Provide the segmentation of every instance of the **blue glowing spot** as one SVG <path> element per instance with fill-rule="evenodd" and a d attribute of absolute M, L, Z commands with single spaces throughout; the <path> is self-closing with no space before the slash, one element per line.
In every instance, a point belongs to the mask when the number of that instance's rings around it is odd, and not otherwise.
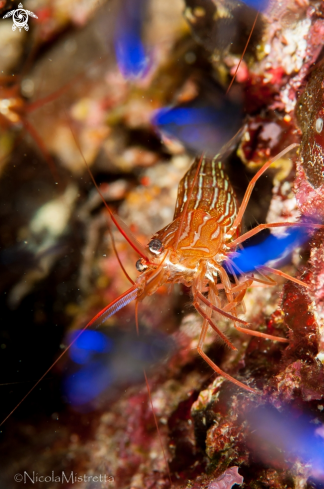
<path fill-rule="evenodd" d="M 251 435 L 254 440 L 254 446 L 262 446 L 262 450 L 258 454 L 259 457 L 271 453 L 274 458 L 276 463 L 280 462 L 286 458 L 297 457 L 309 465 L 310 471 L 315 478 L 320 477 L 322 480 L 324 473 L 324 441 L 322 425 L 315 426 L 311 418 L 293 412 L 287 409 L 280 412 L 270 405 L 255 409 L 248 415 L 248 419 L 251 425 Z"/>
<path fill-rule="evenodd" d="M 99 395 L 102 391 L 108 387 L 111 381 L 111 376 L 107 366 L 100 361 L 94 361 L 66 378 L 64 382 L 63 389 L 70 403 L 71 403 L 75 406 L 80 406 L 88 403 Z"/>
<path fill-rule="evenodd" d="M 124 0 L 117 19 L 114 40 L 116 56 L 119 68 L 125 79 L 133 79 L 140 78 L 146 74 L 149 63 L 149 58 L 144 47 L 142 40 L 142 29 L 145 13 L 147 0 Z"/>
<path fill-rule="evenodd" d="M 169 137 L 178 139 L 188 150 L 198 154 L 204 153 L 213 156 L 221 150 L 222 146 L 235 136 L 241 127 L 242 123 L 242 108 L 240 103 L 235 103 L 228 99 L 223 94 L 212 104 L 203 96 L 187 103 L 176 106 L 165 107 L 156 111 L 152 119 L 153 125 L 164 134 Z M 235 145 L 235 141 L 233 141 L 233 146 Z"/>
<path fill-rule="evenodd" d="M 286 236 L 280 237 L 274 235 L 270 235 L 262 242 L 254 246 L 250 246 L 238 251 L 234 254 L 229 256 L 234 264 L 243 272 L 249 272 L 271 261 L 283 258 L 291 253 L 295 247 L 302 245 L 308 238 L 308 234 L 306 228 L 296 228 L 288 231 Z M 226 263 L 224 265 L 226 269 Z"/>
<path fill-rule="evenodd" d="M 256 10 L 260 12 L 265 12 L 270 4 L 271 2 L 271 0 L 243 0 L 243 1 L 247 6 Z"/>
<path fill-rule="evenodd" d="M 172 107 L 160 109 L 156 114 L 154 120 L 157 125 L 165 127 L 166 129 L 170 128 L 171 135 L 172 133 L 172 128 L 177 126 L 186 125 L 195 125 L 201 123 L 218 123 L 218 114 L 214 112 L 210 109 L 206 107 L 204 108 L 187 108 L 179 106 L 172 108 Z"/>
<path fill-rule="evenodd" d="M 95 407 L 97 398 L 110 400 L 129 386 L 143 381 L 143 369 L 151 367 L 165 358 L 171 347 L 171 342 L 166 336 L 156 332 L 142 330 L 138 338 L 135 326 L 129 331 L 122 331 L 118 328 L 104 328 L 102 332 L 91 330 L 84 331 L 71 347 L 69 351 L 70 361 L 67 366 L 67 374 L 63 382 L 63 391 L 67 401 L 77 409 L 83 411 L 88 411 Z M 73 340 L 81 332 L 77 331 L 70 335 L 69 341 Z"/>
<path fill-rule="evenodd" d="M 112 348 L 112 341 L 108 337 L 101 333 L 96 331 L 90 330 L 85 330 L 81 335 L 73 344 L 70 349 L 70 358 L 76 363 L 80 364 L 84 364 L 89 361 L 92 356 L 94 352 L 103 353 L 109 352 Z M 72 342 L 76 338 L 80 331 L 76 331 L 71 334 L 69 338 L 69 342 Z"/>

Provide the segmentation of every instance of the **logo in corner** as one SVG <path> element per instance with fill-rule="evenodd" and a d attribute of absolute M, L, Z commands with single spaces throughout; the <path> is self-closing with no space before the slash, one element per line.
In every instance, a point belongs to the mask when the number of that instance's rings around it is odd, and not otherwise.
<path fill-rule="evenodd" d="M 3 17 L 3 19 L 7 18 L 11 16 L 13 17 L 13 21 L 12 30 L 14 31 L 18 28 L 20 32 L 23 27 L 27 32 L 29 30 L 28 21 L 28 17 L 30 16 L 34 18 L 38 18 L 34 13 L 28 10 L 23 9 L 23 5 L 19 2 L 18 9 L 7 12 Z"/>

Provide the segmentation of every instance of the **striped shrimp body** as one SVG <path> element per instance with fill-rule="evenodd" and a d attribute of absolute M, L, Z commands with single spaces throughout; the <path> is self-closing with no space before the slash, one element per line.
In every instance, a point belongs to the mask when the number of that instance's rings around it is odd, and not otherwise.
<path fill-rule="evenodd" d="M 202 328 L 197 348 L 198 352 L 215 371 L 244 389 L 255 392 L 252 388 L 240 382 L 221 370 L 203 351 L 203 344 L 209 324 L 232 350 L 236 349 L 226 336 L 219 330 L 212 318 L 212 313 L 216 312 L 232 320 L 237 330 L 253 335 L 287 343 L 285 338 L 269 335 L 240 326 L 249 324 L 237 317 L 239 307 L 245 312 L 243 299 L 248 287 L 258 280 L 251 275 L 237 278 L 229 254 L 241 242 L 265 228 L 293 224 L 289 223 L 262 225 L 237 238 L 243 215 L 255 182 L 270 165 L 272 161 L 267 162 L 255 176 L 249 185 L 239 211 L 237 207 L 235 194 L 228 177 L 219 158 L 210 159 L 204 157 L 196 159 L 180 183 L 173 222 L 155 234 L 149 244 L 149 262 L 142 258 L 138 260 L 136 267 L 142 273 L 134 283 L 137 289 L 136 298 L 140 301 L 147 296 L 153 294 L 163 284 L 181 283 L 192 289 L 194 307 L 203 318 Z M 301 281 L 288 276 L 272 268 L 271 271 L 304 285 Z M 230 270 L 235 280 L 234 285 L 230 280 L 226 270 Z M 223 288 L 226 299 L 219 293 Z M 284 151 L 286 152 L 293 148 L 293 145 Z M 268 281 L 269 286 L 276 283 Z"/>
<path fill-rule="evenodd" d="M 220 268 L 219 264 L 225 259 L 227 250 L 226 242 L 231 236 L 226 234 L 230 230 L 237 212 L 236 200 L 234 191 L 223 169 L 221 161 L 204 158 L 200 162 L 197 158 L 180 183 L 173 222 L 155 234 L 149 245 L 150 252 L 153 256 L 152 262 L 158 266 L 159 281 L 155 278 L 146 280 L 146 276 L 150 275 L 153 271 L 141 259 L 137 263 L 137 267 L 140 271 L 148 269 L 139 279 L 146 283 L 143 295 L 152 294 L 159 287 L 158 283 L 161 279 L 163 283 L 182 283 L 190 288 L 207 276 L 209 281 L 213 282 L 219 273 Z"/>

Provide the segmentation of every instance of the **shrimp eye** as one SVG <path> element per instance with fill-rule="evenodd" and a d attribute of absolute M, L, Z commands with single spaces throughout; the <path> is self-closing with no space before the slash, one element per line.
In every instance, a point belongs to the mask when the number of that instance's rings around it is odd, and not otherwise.
<path fill-rule="evenodd" d="M 323 119 L 321 118 L 317 118 L 315 125 L 315 128 L 317 133 L 321 133 L 323 128 Z"/>
<path fill-rule="evenodd" d="M 141 257 L 136 263 L 136 269 L 140 272 L 141 272 L 145 271 L 148 267 L 145 263 L 144 264 Z"/>
<path fill-rule="evenodd" d="M 150 251 L 154 254 L 159 255 L 163 250 L 163 246 L 161 241 L 157 239 L 152 239 L 149 244 L 148 246 Z"/>

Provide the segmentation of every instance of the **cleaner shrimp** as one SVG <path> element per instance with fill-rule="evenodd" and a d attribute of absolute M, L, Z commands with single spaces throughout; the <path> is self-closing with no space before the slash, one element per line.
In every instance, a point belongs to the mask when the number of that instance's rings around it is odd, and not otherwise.
<path fill-rule="evenodd" d="M 235 251 L 237 246 L 264 229 L 279 227 L 321 227 L 321 224 L 288 222 L 263 224 L 240 236 L 239 233 L 241 222 L 255 183 L 272 163 L 296 147 L 298 144 L 292 144 L 275 157 L 265 163 L 250 182 L 238 211 L 234 191 L 226 174 L 219 154 L 212 159 L 203 156 L 196 159 L 179 184 L 178 194 L 173 221 L 161 230 L 153 235 L 147 248 L 143 248 L 135 239 L 119 218 L 114 215 L 107 206 L 111 219 L 129 243 L 141 257 L 135 265 L 140 274 L 133 286 L 101 311 L 87 324 L 85 328 L 102 323 L 130 302 L 136 300 L 137 305 L 146 297 L 155 293 L 161 285 L 179 283 L 191 288 L 194 307 L 203 319 L 197 350 L 199 354 L 217 374 L 221 375 L 238 386 L 255 394 L 256 390 L 242 383 L 219 368 L 203 351 L 204 340 L 209 326 L 219 335 L 229 348 L 235 350 L 234 346 L 220 329 L 212 318 L 214 312 L 232 320 L 236 329 L 247 334 L 285 343 L 288 339 L 263 333 L 247 328 L 248 323 L 238 317 L 238 310 L 241 306 L 244 310 L 243 300 L 248 288 L 255 282 L 265 283 L 271 286 L 271 280 L 265 281 L 248 274 L 238 280 L 234 269 L 237 268 L 231 258 L 231 252 Z M 302 281 L 271 267 L 262 267 L 264 271 L 281 276 L 303 286 L 308 287 Z M 235 278 L 235 285 L 231 284 L 228 273 L 228 268 Z M 219 294 L 223 288 L 226 298 L 225 305 Z M 227 270 L 223 264 L 228 264 Z"/>

